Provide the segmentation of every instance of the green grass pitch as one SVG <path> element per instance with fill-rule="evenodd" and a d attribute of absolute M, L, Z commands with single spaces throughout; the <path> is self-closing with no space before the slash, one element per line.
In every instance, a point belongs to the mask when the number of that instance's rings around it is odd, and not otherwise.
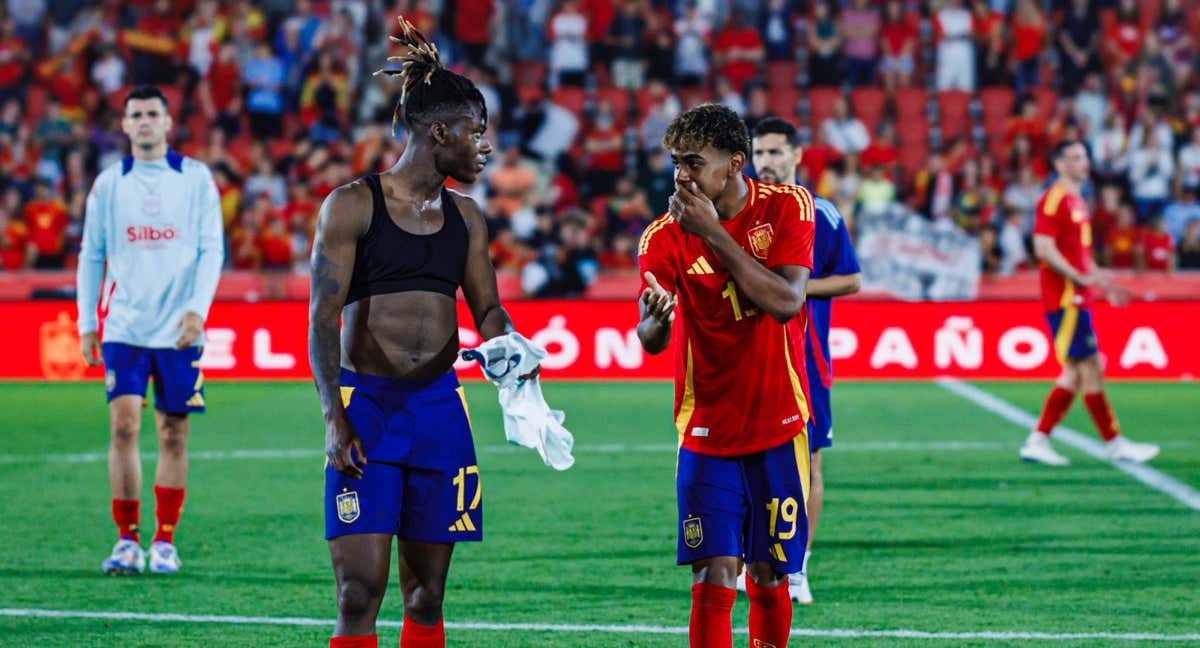
<path fill-rule="evenodd" d="M 816 604 L 796 609 L 794 627 L 808 629 L 1200 634 L 1200 513 L 1060 443 L 1074 464 L 1062 470 L 1024 464 L 1015 457 L 1025 431 L 932 383 L 841 383 L 835 390 L 836 446 L 825 455 L 827 503 L 810 568 Z M 0 546 L 0 608 L 333 619 L 332 575 L 322 533 L 322 428 L 313 389 L 308 383 L 216 383 L 208 385 L 209 413 L 194 419 L 188 500 L 176 540 L 185 566 L 177 576 L 105 577 L 97 569 L 114 540 L 106 475 L 106 412 L 99 384 L 0 384 L 0 490 L 4 542 Z M 467 385 L 484 488 L 486 541 L 457 548 L 444 609 L 449 622 L 687 626 L 689 603 L 689 572 L 674 565 L 675 517 L 670 384 L 550 383 L 544 386 L 549 403 L 565 410 L 578 444 L 577 465 L 563 474 L 543 466 L 534 452 L 505 446 L 493 387 Z M 0 616 L 0 646 L 324 646 L 331 627 Z M 1130 437 L 1161 443 L 1163 451 L 1152 467 L 1200 488 L 1200 385 L 1179 383 L 1121 383 L 1110 386 L 1111 400 Z M 683 646 L 687 638 L 673 635 L 449 629 L 451 646 Z M 1038 410 L 1048 384 L 1011 382 L 979 385 L 1029 412 Z M 930 645 L 931 639 L 795 638 L 794 645 Z M 152 461 L 146 461 L 142 528 L 153 526 Z M 402 603 L 394 579 L 380 619 L 400 620 Z M 301 450 L 295 456 L 246 458 L 228 455 L 239 450 Z M 1065 424 L 1089 435 L 1093 428 L 1077 402 Z M 380 630 L 380 646 L 395 646 L 399 631 L 392 626 Z M 154 451 L 152 418 L 146 417 L 141 447 Z M 745 625 L 746 603 L 742 597 L 734 611 L 735 627 Z M 1096 645 L 1091 639 L 1034 643 Z"/>

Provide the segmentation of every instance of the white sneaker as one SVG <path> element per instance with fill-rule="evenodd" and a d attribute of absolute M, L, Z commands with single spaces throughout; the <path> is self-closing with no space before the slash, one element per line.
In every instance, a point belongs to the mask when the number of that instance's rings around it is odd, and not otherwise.
<path fill-rule="evenodd" d="M 1122 435 L 1118 435 L 1106 443 L 1106 452 L 1111 461 L 1127 461 L 1139 463 L 1145 463 L 1158 455 L 1160 451 L 1159 445 L 1148 443 L 1141 443 L 1129 440 Z"/>
<path fill-rule="evenodd" d="M 176 573 L 179 569 L 181 564 L 176 550 L 172 543 L 164 541 L 157 541 L 152 544 L 150 550 L 150 559 L 149 563 L 150 571 L 154 573 Z"/>
<path fill-rule="evenodd" d="M 789 585 L 789 593 L 791 600 L 801 604 L 809 604 L 813 603 L 813 597 L 811 593 L 806 573 L 801 572 L 788 575 Z"/>
<path fill-rule="evenodd" d="M 1018 453 L 1022 460 L 1029 462 L 1057 466 L 1064 466 L 1070 463 L 1066 457 L 1056 452 L 1051 445 L 1048 436 L 1038 431 L 1032 431 Z"/>
<path fill-rule="evenodd" d="M 102 571 L 108 574 L 131 574 L 143 572 L 147 563 L 145 553 L 138 543 L 132 540 L 122 538 L 114 545 L 111 555 L 102 562 Z"/>

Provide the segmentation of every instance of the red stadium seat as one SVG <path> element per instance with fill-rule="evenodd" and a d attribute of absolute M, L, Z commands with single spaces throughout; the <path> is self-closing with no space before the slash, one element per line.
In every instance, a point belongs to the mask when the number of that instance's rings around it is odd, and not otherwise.
<path fill-rule="evenodd" d="M 683 109 L 687 109 L 708 102 L 712 102 L 714 99 L 712 92 L 707 88 L 703 87 L 698 88 L 682 89 L 677 92 Z"/>
<path fill-rule="evenodd" d="M 801 94 L 799 89 L 792 87 L 771 89 L 767 91 L 768 112 L 792 122 L 797 117 Z"/>
<path fill-rule="evenodd" d="M 944 141 L 969 134 L 971 129 L 970 107 L 971 95 L 967 92 L 956 90 L 949 90 L 938 93 L 939 117 L 939 126 Z"/>
<path fill-rule="evenodd" d="M 799 64 L 794 61 L 773 61 L 766 64 L 766 81 L 769 89 L 784 88 L 796 87 L 799 70 Z"/>
<path fill-rule="evenodd" d="M 897 119 L 919 115 L 923 117 L 927 115 L 927 96 L 925 90 L 915 87 L 895 89 L 893 97 Z"/>
<path fill-rule="evenodd" d="M 551 101 L 556 104 L 569 110 L 577 116 L 582 116 L 586 103 L 586 94 L 583 89 L 574 87 L 562 87 L 553 91 L 551 95 Z"/>
<path fill-rule="evenodd" d="M 519 100 L 522 105 L 526 105 L 538 101 L 543 98 L 545 94 L 541 86 L 535 85 L 521 85 L 516 88 L 517 95 Z"/>
<path fill-rule="evenodd" d="M 917 145 L 913 144 L 900 147 L 899 152 L 898 162 L 903 174 L 903 183 L 906 185 L 911 182 L 917 172 L 926 167 L 928 163 L 929 153 L 928 145 Z"/>
<path fill-rule="evenodd" d="M 208 138 L 211 127 L 211 122 L 208 117 L 199 112 L 191 114 L 187 121 L 187 128 L 190 134 L 191 141 L 207 145 Z"/>
<path fill-rule="evenodd" d="M 808 105 L 809 123 L 819 125 L 827 118 L 833 115 L 836 102 L 843 97 L 839 88 L 825 87 L 813 87 L 808 94 Z"/>
<path fill-rule="evenodd" d="M 1058 95 L 1056 91 L 1049 88 L 1040 87 L 1031 90 L 1038 107 L 1038 117 L 1044 121 L 1048 121 L 1053 116 L 1058 99 Z"/>
<path fill-rule="evenodd" d="M 527 60 L 523 61 L 514 61 L 512 68 L 512 72 L 515 84 L 519 87 L 526 87 L 530 86 L 539 88 L 543 86 L 547 77 L 547 66 L 545 62 L 536 60 Z"/>
<path fill-rule="evenodd" d="M 862 87 L 854 90 L 850 96 L 850 102 L 855 116 L 862 121 L 870 133 L 875 133 L 879 122 L 883 119 L 886 109 L 887 96 L 882 89 L 871 87 Z"/>
<path fill-rule="evenodd" d="M 662 98 L 663 94 L 659 88 L 647 86 L 643 86 L 637 90 L 635 97 L 637 108 L 639 121 L 648 115 L 656 103 Z"/>
<path fill-rule="evenodd" d="M 979 95 L 983 118 L 985 124 L 990 121 L 1006 121 L 1012 114 L 1015 103 L 1015 93 L 1010 87 L 997 86 L 993 87 L 986 87 L 980 90 Z"/>
<path fill-rule="evenodd" d="M 928 142 L 930 127 L 929 121 L 924 114 L 917 116 L 910 116 L 906 118 L 898 118 L 896 125 L 897 140 L 901 149 L 915 145 L 928 146 Z"/>

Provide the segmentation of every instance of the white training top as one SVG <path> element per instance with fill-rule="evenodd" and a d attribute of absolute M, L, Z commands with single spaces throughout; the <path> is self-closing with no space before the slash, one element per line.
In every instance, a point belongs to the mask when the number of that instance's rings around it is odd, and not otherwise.
<path fill-rule="evenodd" d="M 81 334 L 98 331 L 96 307 L 103 293 L 103 307 L 107 310 L 103 340 L 150 348 L 171 348 L 179 336 L 178 324 L 189 310 L 206 319 L 223 265 L 223 225 L 219 194 L 209 169 L 202 163 L 169 150 L 163 159 L 143 162 L 128 156 L 99 174 L 87 199 L 83 237 L 77 276 L 78 327 Z M 203 336 L 195 344 L 203 345 Z"/>

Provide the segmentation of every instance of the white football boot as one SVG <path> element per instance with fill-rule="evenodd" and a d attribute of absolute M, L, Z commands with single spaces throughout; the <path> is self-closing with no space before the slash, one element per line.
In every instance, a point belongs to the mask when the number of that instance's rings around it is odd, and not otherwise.
<path fill-rule="evenodd" d="M 1106 443 L 1106 453 L 1111 461 L 1127 461 L 1139 463 L 1144 463 L 1156 457 L 1160 451 L 1159 445 L 1154 444 L 1137 442 L 1126 439 L 1123 435 L 1118 435 Z"/>
<path fill-rule="evenodd" d="M 1038 431 L 1032 431 L 1020 450 L 1019 455 L 1022 460 L 1029 462 L 1055 466 L 1064 466 L 1070 463 L 1069 459 L 1055 451 L 1051 445 L 1048 436 Z"/>
<path fill-rule="evenodd" d="M 813 603 L 813 597 L 811 593 L 806 573 L 804 572 L 799 572 L 788 576 L 789 591 L 790 599 L 798 603 L 807 605 Z"/>
<path fill-rule="evenodd" d="M 179 559 L 178 554 L 173 544 L 165 541 L 158 541 L 151 544 L 149 566 L 151 572 L 166 574 L 175 573 L 179 570 L 181 563 Z"/>
<path fill-rule="evenodd" d="M 114 545 L 111 555 L 102 562 L 102 571 L 108 574 L 132 574 L 144 572 L 146 564 L 146 558 L 145 553 L 138 543 L 133 540 L 122 538 Z"/>

